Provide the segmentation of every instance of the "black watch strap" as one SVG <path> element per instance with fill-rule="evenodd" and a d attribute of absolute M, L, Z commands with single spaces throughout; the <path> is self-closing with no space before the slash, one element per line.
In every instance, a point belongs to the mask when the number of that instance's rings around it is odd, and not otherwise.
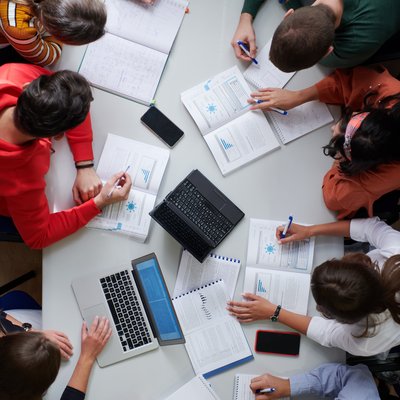
<path fill-rule="evenodd" d="M 26 332 L 31 330 L 32 328 L 32 324 L 26 322 L 22 324 L 22 327 Z"/>
<path fill-rule="evenodd" d="M 281 305 L 278 305 L 273 315 L 270 316 L 270 320 L 273 322 L 277 322 L 279 320 L 279 316 L 281 309 Z"/>

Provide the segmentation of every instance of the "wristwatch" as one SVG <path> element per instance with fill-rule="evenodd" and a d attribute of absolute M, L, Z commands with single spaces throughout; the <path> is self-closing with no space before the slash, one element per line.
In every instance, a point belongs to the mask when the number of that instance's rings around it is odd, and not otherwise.
<path fill-rule="evenodd" d="M 28 332 L 29 331 L 32 329 L 32 324 L 26 322 L 22 324 L 22 329 L 23 327 L 24 331 Z"/>
<path fill-rule="evenodd" d="M 281 305 L 278 305 L 273 315 L 270 316 L 270 320 L 273 322 L 277 322 L 279 318 L 279 316 L 281 309 Z"/>

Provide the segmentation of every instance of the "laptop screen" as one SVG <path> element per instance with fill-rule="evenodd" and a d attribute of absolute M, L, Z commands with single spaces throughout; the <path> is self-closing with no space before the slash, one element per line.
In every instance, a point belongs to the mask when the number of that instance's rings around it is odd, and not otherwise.
<path fill-rule="evenodd" d="M 132 265 L 134 273 L 135 280 L 137 284 L 155 335 L 158 339 L 161 345 L 166 344 L 184 343 L 184 337 L 182 332 L 160 268 L 155 253 L 149 255 L 132 261 Z"/>

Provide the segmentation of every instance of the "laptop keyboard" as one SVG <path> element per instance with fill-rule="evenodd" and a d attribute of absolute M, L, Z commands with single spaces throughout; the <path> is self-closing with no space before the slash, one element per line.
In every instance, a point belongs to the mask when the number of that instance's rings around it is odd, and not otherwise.
<path fill-rule="evenodd" d="M 216 245 L 220 243 L 225 236 L 233 229 L 234 225 L 218 211 L 211 208 L 212 207 L 209 202 L 196 188 L 190 181 L 186 180 L 167 198 L 172 203 L 187 217 L 201 230 L 208 239 Z"/>
<path fill-rule="evenodd" d="M 116 327 L 122 348 L 126 352 L 142 346 L 152 342 L 152 340 L 143 315 L 140 303 L 129 276 L 129 271 L 125 270 L 115 274 L 99 279 Z"/>

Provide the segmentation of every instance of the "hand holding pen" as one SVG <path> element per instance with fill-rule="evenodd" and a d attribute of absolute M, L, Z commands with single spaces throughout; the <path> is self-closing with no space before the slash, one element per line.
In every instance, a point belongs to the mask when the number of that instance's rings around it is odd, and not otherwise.
<path fill-rule="evenodd" d="M 290 396 L 290 384 L 289 380 L 268 374 L 265 374 L 260 376 L 256 377 L 251 380 L 250 388 L 255 395 L 256 400 L 263 400 L 278 399 L 283 397 Z"/>
<path fill-rule="evenodd" d="M 297 97 L 297 92 L 285 89 L 273 88 L 263 88 L 251 93 L 251 98 L 249 99 L 249 103 L 252 103 L 251 110 L 262 109 L 266 110 L 271 109 L 279 109 L 282 111 L 289 110 L 303 103 Z"/>
<path fill-rule="evenodd" d="M 101 191 L 94 199 L 97 208 L 101 209 L 107 205 L 123 201 L 128 199 L 132 183 L 130 176 L 125 172 L 129 169 L 126 169 L 126 171 L 118 173 L 112 176 L 104 185 Z"/>
<path fill-rule="evenodd" d="M 278 243 L 283 245 L 291 242 L 309 240 L 313 236 L 311 231 L 312 226 L 305 226 L 297 224 L 292 223 L 287 229 L 285 225 L 279 226 L 276 230 L 276 236 Z M 285 230 L 286 229 L 285 237 L 283 239 L 281 236 Z"/>

